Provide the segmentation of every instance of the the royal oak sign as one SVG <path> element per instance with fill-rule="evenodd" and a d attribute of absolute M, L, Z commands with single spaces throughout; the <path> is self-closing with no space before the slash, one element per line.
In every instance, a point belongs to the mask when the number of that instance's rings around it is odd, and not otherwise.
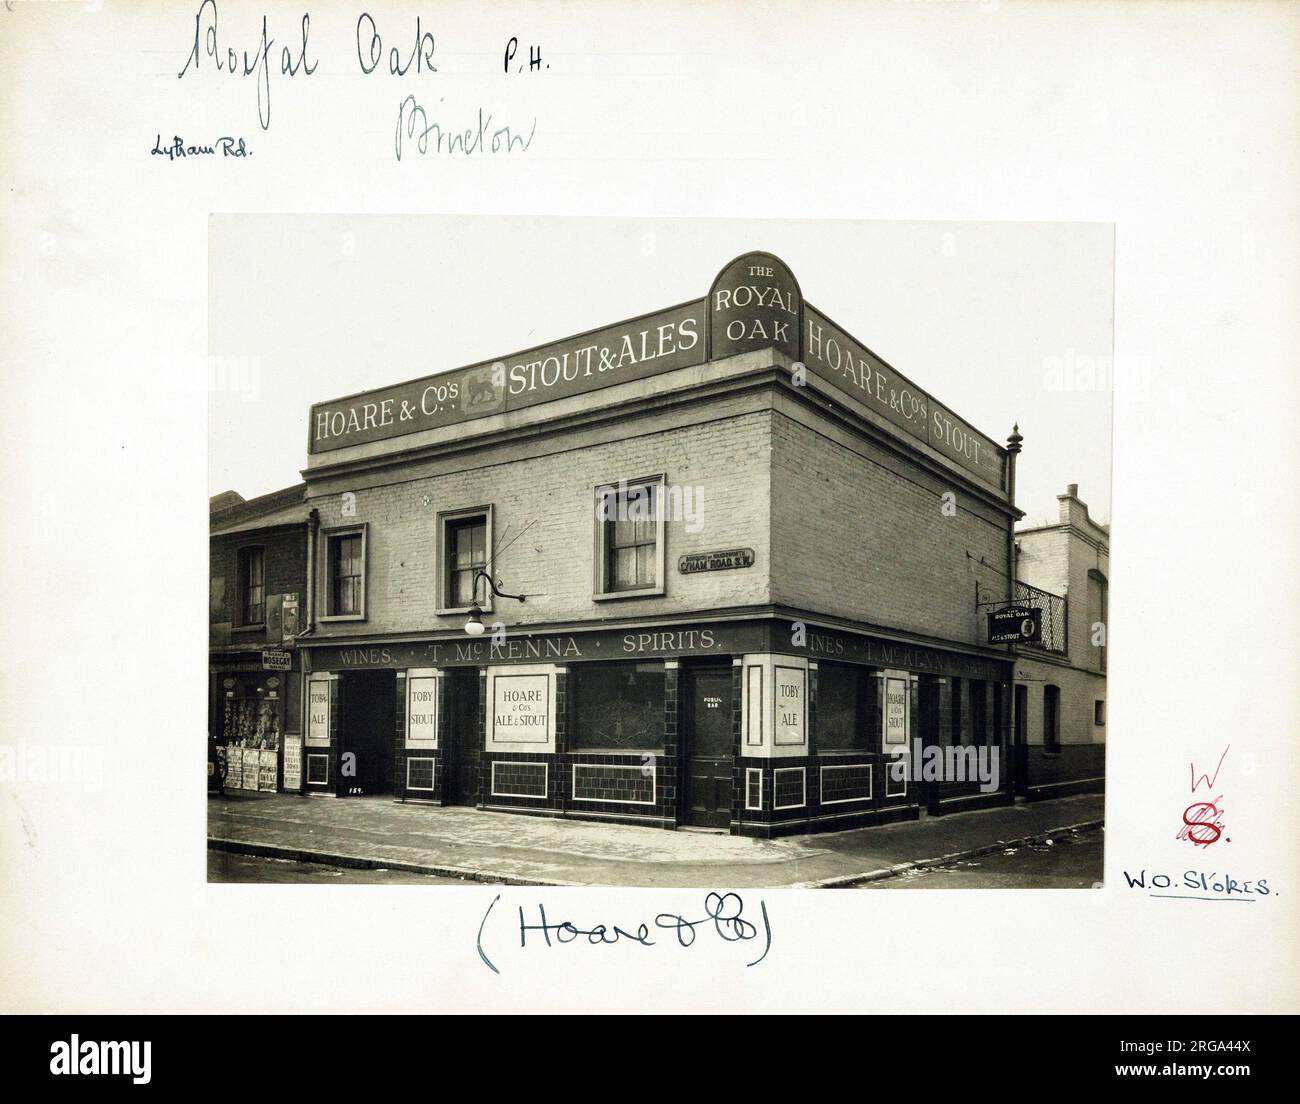
<path fill-rule="evenodd" d="M 1021 605 L 1009 605 L 988 613 L 988 637 L 991 644 L 1036 642 L 1041 639 L 1041 609 Z"/>

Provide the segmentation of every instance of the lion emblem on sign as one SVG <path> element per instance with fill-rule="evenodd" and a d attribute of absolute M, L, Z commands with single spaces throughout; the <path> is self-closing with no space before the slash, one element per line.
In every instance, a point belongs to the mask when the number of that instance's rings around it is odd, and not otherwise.
<path fill-rule="evenodd" d="M 489 366 L 484 366 L 467 371 L 463 379 L 461 409 L 467 415 L 478 415 L 496 411 L 504 407 L 505 385 L 505 365 L 499 362 Z"/>

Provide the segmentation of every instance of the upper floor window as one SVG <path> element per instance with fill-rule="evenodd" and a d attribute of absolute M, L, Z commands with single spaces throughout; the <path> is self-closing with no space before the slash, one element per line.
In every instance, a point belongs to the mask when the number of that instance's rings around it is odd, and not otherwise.
<path fill-rule="evenodd" d="M 364 617 L 366 552 L 366 533 L 364 528 L 326 533 L 327 594 L 326 617 L 359 619 Z"/>
<path fill-rule="evenodd" d="M 595 597 L 600 598 L 661 594 L 664 590 L 664 513 L 663 508 L 664 476 L 633 480 L 596 487 L 597 524 Z"/>
<path fill-rule="evenodd" d="M 247 626 L 264 624 L 265 617 L 264 549 L 259 547 L 240 549 L 238 556 L 239 585 L 240 597 L 240 624 Z"/>
<path fill-rule="evenodd" d="M 486 518 L 480 517 L 458 521 L 448 526 L 447 538 L 448 560 L 447 570 L 448 588 L 448 606 L 467 606 L 475 601 L 477 572 L 485 570 L 487 565 L 486 544 Z"/>
<path fill-rule="evenodd" d="M 440 572 L 438 582 L 438 607 L 440 613 L 462 612 L 477 602 L 484 611 L 491 610 L 491 594 L 485 582 L 476 582 L 479 572 L 491 573 L 490 563 L 493 539 L 491 506 L 480 506 L 467 509 L 443 512 L 438 515 Z"/>

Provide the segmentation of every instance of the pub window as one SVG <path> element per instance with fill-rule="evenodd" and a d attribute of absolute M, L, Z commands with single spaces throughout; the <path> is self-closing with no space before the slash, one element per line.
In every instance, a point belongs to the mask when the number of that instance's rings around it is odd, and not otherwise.
<path fill-rule="evenodd" d="M 326 580 L 327 584 L 326 617 L 360 619 L 364 617 L 366 536 L 365 528 L 326 534 Z"/>
<path fill-rule="evenodd" d="M 446 534 L 447 561 L 446 566 L 447 590 L 444 603 L 449 607 L 467 607 L 475 602 L 477 572 L 487 570 L 486 517 L 465 518 L 448 524 Z"/>
<path fill-rule="evenodd" d="M 491 504 L 444 512 L 438 514 L 438 539 L 439 577 L 437 585 L 438 613 L 445 614 L 464 612 L 475 602 L 486 612 L 492 610 L 492 595 L 484 581 L 475 582 L 479 571 L 490 574 L 493 543 L 493 509 Z"/>
<path fill-rule="evenodd" d="M 977 746 L 984 746 L 987 742 L 986 684 L 981 680 L 970 680 L 970 706 L 972 723 L 973 743 Z"/>
<path fill-rule="evenodd" d="M 950 746 L 962 746 L 962 678 L 955 677 L 951 679 L 950 722 Z"/>
<path fill-rule="evenodd" d="M 662 662 L 577 663 L 570 668 L 568 685 L 571 702 L 571 746 L 576 750 L 629 751 L 656 750 L 663 747 L 665 728 L 665 676 Z"/>
<path fill-rule="evenodd" d="M 241 599 L 240 624 L 245 626 L 262 625 L 265 620 L 264 548 L 259 547 L 240 549 L 238 566 Z"/>
<path fill-rule="evenodd" d="M 597 523 L 595 596 L 599 598 L 663 593 L 665 496 L 664 477 L 658 476 L 634 481 L 625 480 L 596 488 Z"/>
<path fill-rule="evenodd" d="M 1094 701 L 1094 724 L 1097 726 L 1105 726 L 1105 699 L 1098 699 Z"/>
<path fill-rule="evenodd" d="M 1060 688 L 1054 685 L 1048 684 L 1044 686 L 1043 739 L 1044 749 L 1049 752 L 1058 752 L 1060 748 L 1059 716 L 1060 712 Z"/>
<path fill-rule="evenodd" d="M 866 669 L 848 665 L 822 662 L 817 667 L 817 751 L 822 752 L 862 752 L 870 750 L 870 731 L 867 721 L 869 715 L 866 697 L 868 680 Z"/>

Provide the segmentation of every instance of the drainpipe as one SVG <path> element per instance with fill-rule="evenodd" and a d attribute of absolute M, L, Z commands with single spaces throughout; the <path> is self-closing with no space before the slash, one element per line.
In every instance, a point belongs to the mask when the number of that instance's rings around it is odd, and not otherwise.
<path fill-rule="evenodd" d="M 316 550 L 320 520 L 318 509 L 312 508 L 308 515 L 307 550 L 307 589 L 305 607 L 306 633 L 312 633 L 316 626 L 316 565 L 317 561 Z"/>
<path fill-rule="evenodd" d="M 1013 426 L 1013 431 L 1007 440 L 1008 463 L 1007 468 L 1007 494 L 1009 507 L 1015 508 L 1015 482 L 1017 457 L 1021 450 L 1022 436 L 1018 433 L 1018 423 Z M 1014 530 L 1015 519 L 1013 515 L 1008 522 L 1008 603 L 1015 603 L 1016 568 L 1016 548 Z"/>
<path fill-rule="evenodd" d="M 1014 802 L 1016 798 L 1019 757 L 1028 754 L 1024 749 L 1014 744 L 1015 706 L 1015 690 L 1016 684 L 1014 667 L 1017 651 L 1015 644 L 1008 644 L 1012 669 L 1004 709 L 1009 722 L 1004 747 L 1013 747 L 1013 759 L 1008 780 L 1008 787 Z M 1008 504 L 1014 511 L 1015 503 L 1015 481 L 1017 457 L 1021 450 L 1023 437 L 1018 433 L 1018 423 L 1014 423 L 1012 433 L 1007 440 L 1008 463 L 1007 468 L 1007 486 Z M 1014 528 L 1015 519 L 1012 513 L 1008 522 L 1008 603 L 1016 602 L 1017 552 Z"/>

